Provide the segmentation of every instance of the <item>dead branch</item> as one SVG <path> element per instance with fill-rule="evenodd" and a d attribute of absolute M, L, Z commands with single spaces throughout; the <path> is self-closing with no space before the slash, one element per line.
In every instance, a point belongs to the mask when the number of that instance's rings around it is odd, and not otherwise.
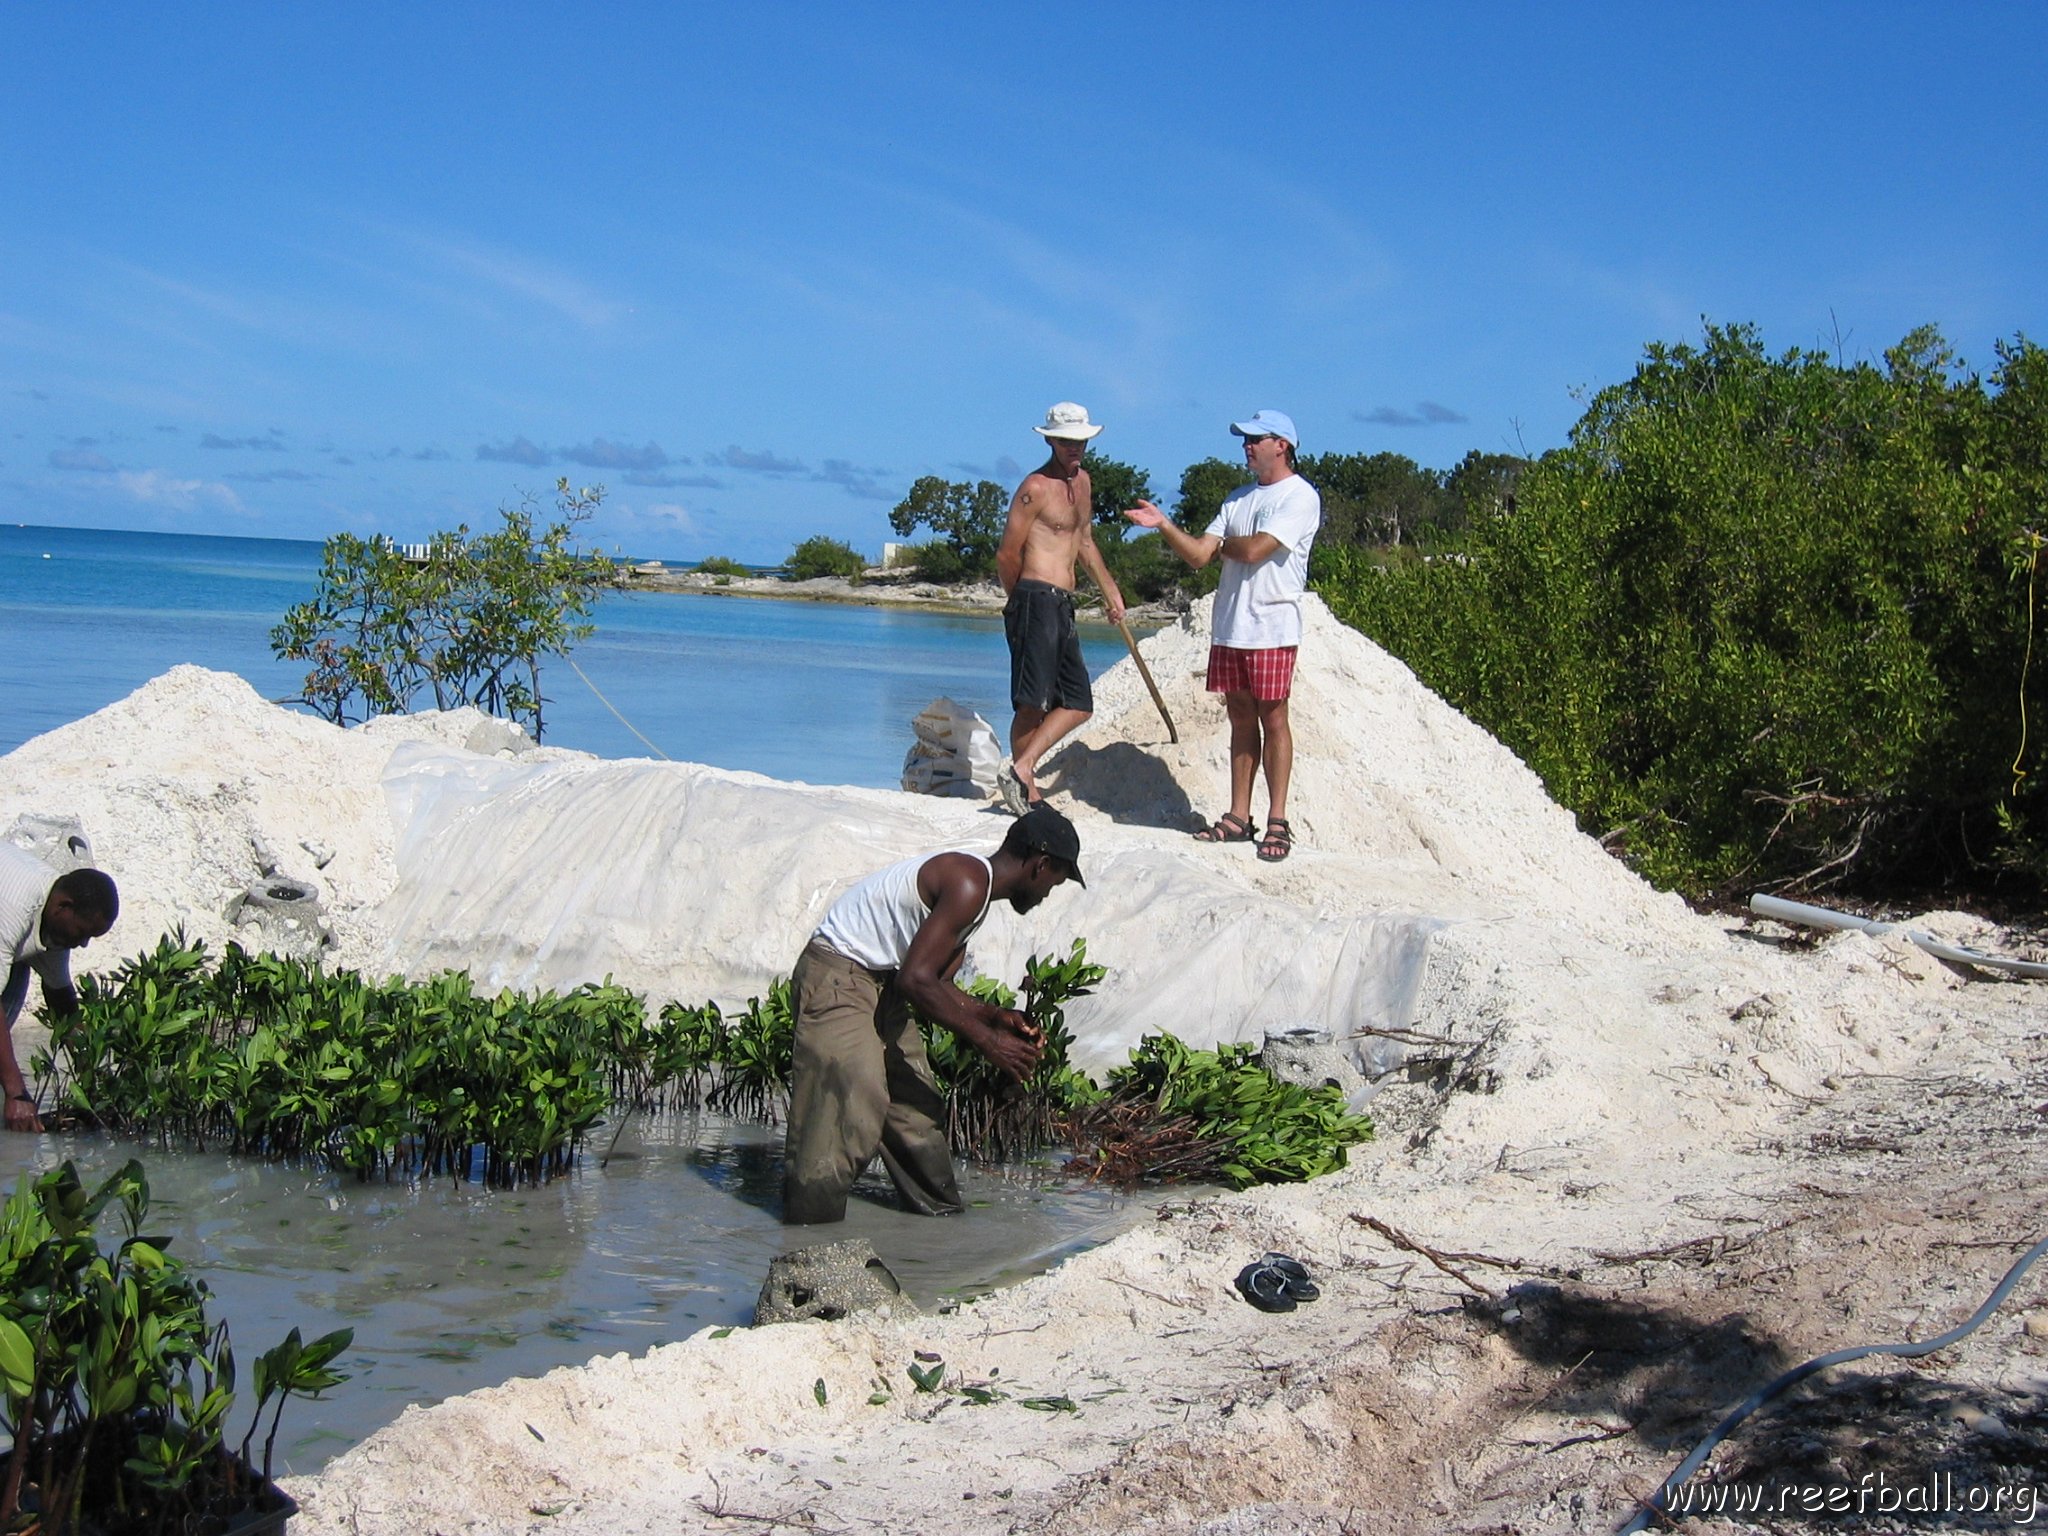
<path fill-rule="evenodd" d="M 1476 1293 L 1489 1299 L 1499 1299 L 1496 1291 L 1474 1280 L 1459 1269 L 1453 1261 L 1485 1264 L 1495 1267 L 1519 1271 L 1529 1268 L 1521 1262 L 1477 1253 L 1444 1253 L 1409 1237 L 1376 1218 L 1353 1212 L 1350 1219 L 1370 1229 L 1397 1248 L 1417 1254 Z"/>
<path fill-rule="evenodd" d="M 1715 1233 L 1658 1248 L 1622 1253 L 1600 1250 L 1589 1250 L 1590 1256 L 1602 1263 L 1620 1265 L 1656 1262 L 1690 1262 L 1706 1265 L 1745 1250 L 1762 1238 L 1785 1230 L 1806 1218 L 1795 1217 L 1740 1236 Z"/>

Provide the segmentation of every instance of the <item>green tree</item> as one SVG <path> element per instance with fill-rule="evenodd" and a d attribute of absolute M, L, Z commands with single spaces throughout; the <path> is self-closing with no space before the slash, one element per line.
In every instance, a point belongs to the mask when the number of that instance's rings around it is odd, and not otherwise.
<path fill-rule="evenodd" d="M 1191 533 L 1205 533 L 1218 514 L 1222 503 L 1232 491 L 1252 483 L 1253 477 L 1242 461 L 1232 463 L 1212 456 L 1186 468 L 1182 474 L 1174 519 Z"/>
<path fill-rule="evenodd" d="M 994 481 L 951 482 L 935 475 L 917 478 L 907 496 L 890 512 L 890 526 L 899 535 L 907 536 L 920 527 L 927 527 L 952 549 L 966 568 L 977 575 L 992 572 L 1007 517 L 1009 493 Z"/>
<path fill-rule="evenodd" d="M 1473 449 L 1445 476 L 1444 487 L 1453 505 L 1442 521 L 1442 532 L 1460 533 L 1471 524 L 1511 512 L 1515 508 L 1518 485 L 1531 460 L 1517 455 L 1483 453 Z"/>
<path fill-rule="evenodd" d="M 2030 659 L 2039 626 L 2043 508 L 2048 505 L 2048 357 L 2023 338 L 2003 347 L 1989 382 L 1962 372 L 1936 331 L 1915 331 L 1877 363 L 1843 364 L 1819 352 L 1768 356 L 1752 327 L 1708 328 L 1700 346 L 1651 345 L 1632 378 L 1596 394 L 1565 447 L 1518 471 L 1514 506 L 1475 518 L 1464 561 L 1426 562 L 1384 573 L 1335 551 L 1318 578 L 1334 609 L 1406 659 L 1423 680 L 1500 736 L 1590 828 L 1609 834 L 1651 878 L 1699 894 L 1765 885 L 1850 883 L 2020 870 L 2036 886 L 2048 880 L 2040 825 L 2048 810 L 2037 723 L 2048 709 L 2048 683 Z"/>
<path fill-rule="evenodd" d="M 1320 492 L 1324 518 L 1317 547 L 1334 544 L 1401 545 L 1440 525 L 1449 505 L 1441 475 L 1400 454 L 1385 452 L 1374 454 L 1330 454 L 1301 457 L 1296 468 Z"/>
<path fill-rule="evenodd" d="M 825 577 L 839 577 L 858 582 L 866 567 L 864 558 L 843 541 L 820 535 L 806 539 L 795 546 L 783 569 L 783 580 L 799 581 Z"/>
<path fill-rule="evenodd" d="M 316 595 L 289 609 L 269 640 L 280 659 L 310 663 L 299 700 L 336 723 L 410 710 L 424 693 L 442 710 L 471 705 L 521 722 L 539 739 L 543 729 L 540 659 L 563 654 L 593 631 L 586 617 L 617 577 L 610 559 L 574 547 L 575 531 L 595 513 L 603 488 L 571 489 L 566 479 L 557 482 L 555 520 L 539 527 L 531 498 L 502 511 L 499 529 L 473 535 L 466 524 L 431 537 L 425 560 L 408 559 L 386 540 L 339 533 L 326 541 Z"/>
<path fill-rule="evenodd" d="M 1083 467 L 1090 477 L 1093 521 L 1097 527 L 1112 530 L 1112 541 L 1120 541 L 1131 526 L 1121 514 L 1141 500 L 1154 500 L 1148 473 L 1142 469 L 1102 455 L 1090 448 L 1083 457 Z"/>

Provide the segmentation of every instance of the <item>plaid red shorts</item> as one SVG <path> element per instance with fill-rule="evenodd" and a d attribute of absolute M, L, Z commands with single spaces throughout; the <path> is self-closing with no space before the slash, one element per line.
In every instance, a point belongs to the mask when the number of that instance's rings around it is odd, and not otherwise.
<path fill-rule="evenodd" d="M 1293 646 L 1251 649 L 1212 645 L 1209 655 L 1206 688 L 1211 693 L 1249 693 L 1257 700 L 1271 702 L 1289 698 L 1298 648 Z"/>

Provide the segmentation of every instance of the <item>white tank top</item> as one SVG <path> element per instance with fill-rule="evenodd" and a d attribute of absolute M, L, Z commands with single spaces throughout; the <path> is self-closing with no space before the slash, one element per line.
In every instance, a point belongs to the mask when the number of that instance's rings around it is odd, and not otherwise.
<path fill-rule="evenodd" d="M 931 913 L 917 886 L 923 866 L 939 854 L 922 854 L 895 863 L 861 880 L 831 906 L 813 935 L 839 954 L 868 969 L 894 971 L 900 967 L 918 930 Z M 979 929 L 987 914 L 989 897 L 985 893 L 980 911 L 962 938 Z M 969 853 L 988 870 L 992 890 L 993 867 L 985 856 Z"/>

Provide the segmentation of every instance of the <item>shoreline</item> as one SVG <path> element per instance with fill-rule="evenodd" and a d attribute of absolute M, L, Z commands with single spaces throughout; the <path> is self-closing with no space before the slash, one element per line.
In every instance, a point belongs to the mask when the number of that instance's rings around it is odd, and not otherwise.
<path fill-rule="evenodd" d="M 926 582 L 894 573 L 873 573 L 857 582 L 843 577 L 820 577 L 794 583 L 775 576 L 721 577 L 692 572 L 635 573 L 624 571 L 614 590 L 626 593 L 641 592 L 735 597 L 895 608 L 977 617 L 1001 616 L 1007 596 L 995 581 L 943 584 Z M 1183 610 L 1170 601 L 1129 604 L 1125 620 L 1141 633 L 1175 623 Z M 1086 584 L 1076 591 L 1077 622 L 1111 628 L 1098 593 Z"/>

